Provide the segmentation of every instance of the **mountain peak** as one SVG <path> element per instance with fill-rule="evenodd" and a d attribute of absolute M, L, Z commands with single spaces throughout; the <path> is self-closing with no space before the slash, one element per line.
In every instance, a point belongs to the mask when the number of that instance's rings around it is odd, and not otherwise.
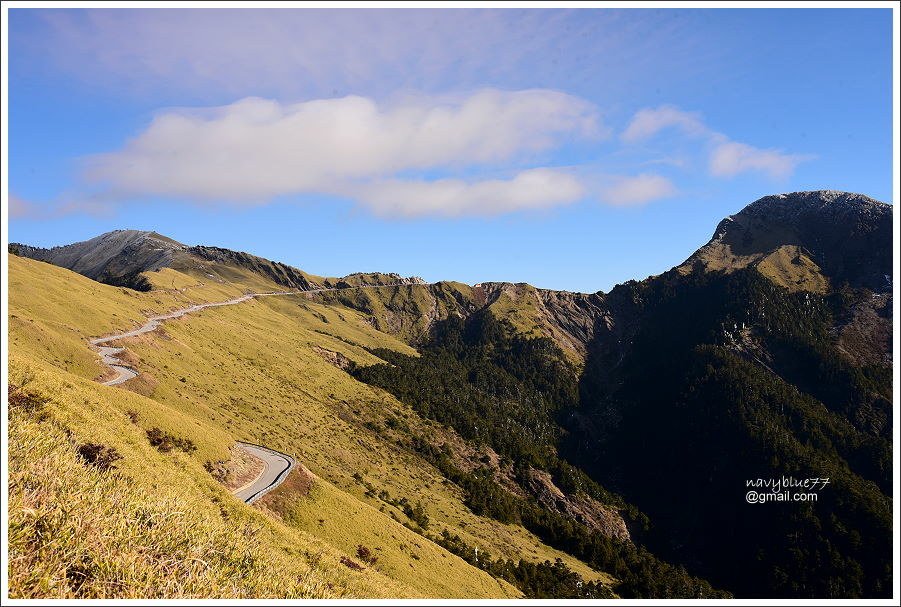
<path fill-rule="evenodd" d="M 885 290 L 892 272 L 892 206 L 861 194 L 830 190 L 786 193 L 768 196 L 756 200 L 737 213 L 724 218 L 718 225 L 711 240 L 678 268 L 681 272 L 695 271 L 731 271 L 752 265 L 778 283 L 791 289 L 824 291 L 844 283 L 877 291 Z"/>
<path fill-rule="evenodd" d="M 155 232 L 126 229 L 107 232 L 88 240 L 61 246 L 56 246 L 48 249 L 19 244 L 12 245 L 24 256 L 49 262 L 72 270 L 99 281 L 115 284 L 128 284 L 128 281 L 122 282 L 122 278 L 142 271 L 155 270 L 170 265 L 174 257 L 186 249 L 185 245 Z"/>
<path fill-rule="evenodd" d="M 857 193 L 829 190 L 804 191 L 766 196 L 746 206 L 739 214 L 751 215 L 758 214 L 765 214 L 771 219 L 791 220 L 800 213 L 816 213 L 834 217 L 849 214 L 868 216 L 891 212 L 891 205 Z"/>

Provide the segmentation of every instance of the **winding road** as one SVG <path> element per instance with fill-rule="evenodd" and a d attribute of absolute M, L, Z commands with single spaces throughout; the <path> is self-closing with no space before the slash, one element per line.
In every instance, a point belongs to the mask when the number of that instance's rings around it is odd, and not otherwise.
<path fill-rule="evenodd" d="M 117 377 L 101 383 L 105 385 L 115 385 L 120 384 L 139 375 L 138 371 L 128 366 L 120 364 L 120 360 L 116 355 L 122 352 L 125 348 L 121 347 L 100 346 L 104 344 L 121 339 L 135 336 L 153 331 L 165 320 L 181 317 L 189 313 L 213 307 L 239 304 L 256 297 L 276 295 L 293 295 L 301 292 L 273 292 L 271 293 L 257 293 L 249 294 L 223 302 L 199 304 L 180 310 L 169 313 L 148 318 L 147 322 L 137 329 L 107 337 L 91 339 L 89 343 L 98 347 L 100 356 L 104 363 L 117 372 Z"/>
<path fill-rule="evenodd" d="M 116 377 L 101 383 L 109 386 L 121 384 L 139 375 L 139 371 L 122 363 L 117 355 L 123 352 L 126 348 L 103 345 L 114 341 L 147 333 L 157 329 L 163 321 L 176 318 L 208 308 L 242 303 L 258 297 L 281 295 L 293 295 L 355 289 L 388 287 L 401 285 L 364 285 L 366 286 L 284 292 L 252 293 L 223 302 L 199 304 L 180 310 L 148 318 L 147 323 L 136 329 L 106 337 L 90 339 L 90 344 L 97 347 L 102 361 L 117 373 Z M 251 503 L 283 482 L 295 464 L 294 459 L 290 456 L 268 448 L 250 443 L 238 442 L 241 448 L 264 462 L 264 469 L 254 481 L 233 493 L 237 498 L 247 503 Z"/>
<path fill-rule="evenodd" d="M 291 456 L 252 443 L 238 442 L 240 447 L 263 462 L 264 466 L 263 470 L 253 482 L 234 492 L 235 497 L 247 503 L 252 503 L 266 493 L 279 485 L 288 475 L 296 463 Z"/>

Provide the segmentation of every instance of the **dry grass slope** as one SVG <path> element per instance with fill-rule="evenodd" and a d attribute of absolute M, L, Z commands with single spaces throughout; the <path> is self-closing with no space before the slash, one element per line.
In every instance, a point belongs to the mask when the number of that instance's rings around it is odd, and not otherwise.
<path fill-rule="evenodd" d="M 353 573 L 340 566 L 341 554 L 316 539 L 284 527 L 232 497 L 206 473 L 195 459 L 182 452 L 162 453 L 151 447 L 142 428 L 118 409 L 117 397 L 129 394 L 72 377 L 65 379 L 49 366 L 12 357 L 9 378 L 26 394 L 41 396 L 47 401 L 34 410 L 12 406 L 9 423 L 9 593 L 13 598 L 320 598 L 417 596 L 416 592 L 373 571 Z M 123 458 L 106 470 L 90 465 L 78 452 L 78 446 L 90 442 L 112 448 Z"/>
<path fill-rule="evenodd" d="M 147 314 L 182 307 L 194 301 L 223 300 L 239 294 L 246 285 L 203 284 L 203 278 L 168 271 L 154 274 L 166 290 L 139 293 L 103 285 L 49 264 L 10 257 L 10 360 L 19 373 L 40 372 L 39 390 L 53 397 L 53 423 L 73 434 L 74 440 L 114 446 L 125 456 L 106 480 L 161 498 L 167 493 L 191 497 L 190 516 L 206 516 L 238 534 L 239 521 L 252 521 L 265 530 L 254 551 L 262 560 L 285 560 L 307 577 L 301 586 L 324 587 L 322 596 L 487 598 L 517 595 L 515 589 L 472 567 L 398 523 L 409 523 L 404 515 L 366 492 L 352 476 L 359 471 L 379 490 L 423 504 L 432 522 L 431 533 L 445 528 L 497 556 L 538 561 L 560 557 L 586 579 L 610 579 L 572 558 L 546 546 L 525 530 L 475 516 L 462 504 L 461 493 L 432 467 L 398 443 L 401 436 L 385 424 L 392 419 L 420 435 L 444 436 L 448 431 L 422 419 L 391 396 L 361 384 L 322 357 L 316 348 L 338 353 L 359 365 L 380 362 L 364 348 L 385 347 L 415 355 L 410 346 L 372 327 L 368 315 L 337 305 L 324 305 L 304 296 L 275 296 L 235 306 L 209 309 L 165 324 L 162 330 L 125 341 L 142 376 L 137 392 L 100 386 L 92 381 L 102 370 L 86 343 L 86 339 L 139 325 Z M 323 480 L 310 496 L 298 496 L 284 523 L 236 502 L 206 471 L 203 465 L 227 460 L 235 439 L 262 443 L 294 455 Z M 196 451 L 161 454 L 148 446 L 145 431 L 154 427 L 191 441 Z M 363 539 L 386 554 L 378 566 L 358 573 L 340 563 Z M 39 474 L 19 460 L 21 478 Z M 247 596 L 267 596 L 264 586 L 245 591 Z M 129 587 L 114 596 L 137 596 L 142 591 Z M 210 584 L 194 595 L 217 596 Z M 119 524 L 112 521 L 96 521 L 97 528 Z M 278 290 L 257 283 L 254 290 Z M 291 585 L 271 589 L 293 593 Z M 162 512 L 173 502 L 159 502 Z M 63 596 L 45 588 L 46 596 Z M 98 494 L 104 500 L 116 494 Z"/>

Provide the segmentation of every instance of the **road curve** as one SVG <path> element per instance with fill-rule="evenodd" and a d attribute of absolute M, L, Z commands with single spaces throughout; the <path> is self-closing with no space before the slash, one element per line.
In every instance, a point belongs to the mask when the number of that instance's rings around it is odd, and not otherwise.
<path fill-rule="evenodd" d="M 121 347 L 101 346 L 104 344 L 121 339 L 135 336 L 153 331 L 165 320 L 181 317 L 189 313 L 198 311 L 211 307 L 233 305 L 245 302 L 258 297 L 281 295 L 317 294 L 323 292 L 398 286 L 403 286 L 401 283 L 392 285 L 367 285 L 356 287 L 330 288 L 316 289 L 304 291 L 294 291 L 259 293 L 251 293 L 229 300 L 221 302 L 199 304 L 183 309 L 157 316 L 149 317 L 146 323 L 137 329 L 105 337 L 90 339 L 90 344 L 96 346 L 103 362 L 117 373 L 116 377 L 101 384 L 106 385 L 117 385 L 138 376 L 139 372 L 131 367 L 122 364 L 117 355 L 125 349 Z"/>
<path fill-rule="evenodd" d="M 354 289 L 388 287 L 401 285 L 366 285 L 359 287 L 347 287 L 339 289 L 321 289 L 302 291 L 259 293 L 252 293 L 223 302 L 199 304 L 180 310 L 148 318 L 147 322 L 137 329 L 106 337 L 90 339 L 90 344 L 96 346 L 103 362 L 117 373 L 116 378 L 101 383 L 111 386 L 123 383 L 139 375 L 139 371 L 122 363 L 117 356 L 126 348 L 103 345 L 117 340 L 150 332 L 156 329 L 165 320 L 181 317 L 189 313 L 212 307 L 238 304 L 258 297 L 277 295 L 292 295 Z M 262 446 L 249 443 L 237 442 L 241 447 L 264 462 L 264 470 L 255 481 L 233 493 L 237 498 L 247 503 L 251 503 L 283 482 L 295 464 L 294 459 L 287 455 Z"/>
<path fill-rule="evenodd" d="M 264 465 L 263 471 L 253 483 L 234 492 L 235 497 L 247 503 L 251 503 L 279 485 L 288 475 L 295 464 L 294 459 L 290 456 L 252 443 L 238 442 L 239 446 L 252 455 L 263 461 Z"/>
<path fill-rule="evenodd" d="M 90 343 L 98 347 L 99 353 L 103 362 L 118 373 L 114 379 L 102 382 L 105 385 L 115 385 L 120 384 L 139 375 L 139 372 L 132 368 L 121 364 L 117 355 L 125 349 L 121 347 L 101 346 L 109 342 L 150 332 L 158 328 L 162 321 L 180 317 L 189 313 L 212 307 L 238 304 L 260 296 L 283 295 L 291 295 L 299 292 L 273 292 L 271 293 L 252 293 L 223 302 L 199 304 L 180 310 L 148 318 L 147 322 L 137 329 L 106 337 L 91 339 Z"/>

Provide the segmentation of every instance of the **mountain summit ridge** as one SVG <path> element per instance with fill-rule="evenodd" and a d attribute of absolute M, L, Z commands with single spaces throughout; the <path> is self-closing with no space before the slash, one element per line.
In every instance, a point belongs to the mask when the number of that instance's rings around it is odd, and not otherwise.
<path fill-rule="evenodd" d="M 891 289 L 886 277 L 892 275 L 892 206 L 860 194 L 830 190 L 818 190 L 766 196 L 755 201 L 719 222 L 711 239 L 677 268 L 682 273 L 697 271 L 732 271 L 749 266 L 755 267 L 774 282 L 792 290 L 823 292 L 847 284 L 852 287 L 865 287 L 879 293 Z"/>
<path fill-rule="evenodd" d="M 74 271 L 97 281 L 146 291 L 151 285 L 142 274 L 168 268 L 194 271 L 220 282 L 229 282 L 228 267 L 237 267 L 251 272 L 284 287 L 305 291 L 346 286 L 397 284 L 424 284 L 423 278 L 415 277 L 402 277 L 394 273 L 354 273 L 341 278 L 329 278 L 312 275 L 290 265 L 266 259 L 249 253 L 213 246 L 189 246 L 153 231 L 126 229 L 119 229 L 104 233 L 89 240 L 47 248 L 37 247 L 20 243 L 10 243 L 9 248 L 22 256 L 51 263 Z"/>
<path fill-rule="evenodd" d="M 525 283 L 487 282 L 474 286 L 448 281 L 428 285 L 419 277 L 404 278 L 392 273 L 356 273 L 340 278 L 326 278 L 251 254 L 213 246 L 188 246 L 151 231 L 117 230 L 80 243 L 47 249 L 14 244 L 22 255 L 72 269 L 100 281 L 134 287 L 149 273 L 167 266 L 194 275 L 198 280 L 234 281 L 237 267 L 245 277 L 253 274 L 279 286 L 305 291 L 365 286 L 407 287 L 409 292 L 372 290 L 362 293 L 332 293 L 319 296 L 370 315 L 373 326 L 416 344 L 427 339 L 434 324 L 452 315 L 466 318 L 485 309 L 512 324 L 519 333 L 548 336 L 577 360 L 583 359 L 595 335 L 618 331 L 615 326 L 628 324 L 630 304 L 623 304 L 619 295 L 632 280 L 608 292 L 582 293 L 536 288 Z M 711 239 L 672 271 L 684 275 L 696 272 L 733 272 L 749 266 L 790 291 L 828 292 L 845 284 L 882 293 L 891 290 L 891 224 L 892 206 L 860 194 L 828 190 L 775 194 L 760 198 L 719 222 Z"/>

